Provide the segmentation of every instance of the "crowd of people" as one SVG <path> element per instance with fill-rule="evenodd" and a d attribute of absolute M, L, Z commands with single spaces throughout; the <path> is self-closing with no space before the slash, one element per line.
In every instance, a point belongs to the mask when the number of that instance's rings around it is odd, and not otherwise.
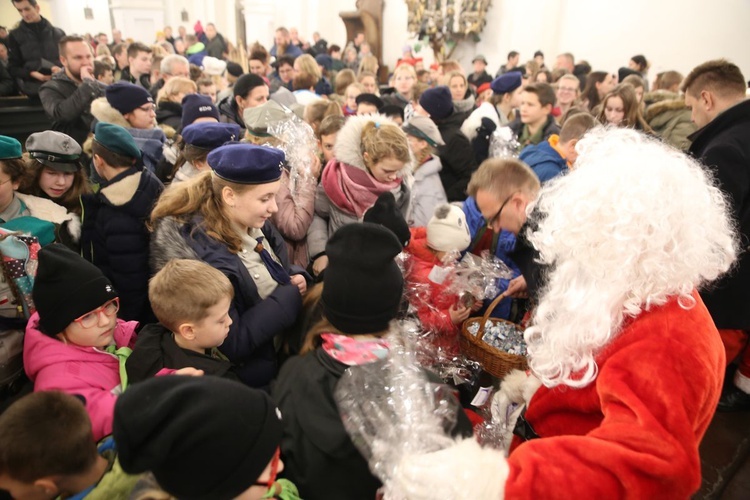
<path fill-rule="evenodd" d="M 0 96 L 24 95 L 44 108 L 51 126 L 21 142 L 0 135 L 0 245 L 4 278 L 0 291 L 0 332 L 11 349 L 2 352 L 0 434 L 0 488 L 15 498 L 432 498 L 514 498 L 691 496 L 701 484 L 698 445 L 716 411 L 750 411 L 750 313 L 750 264 L 743 245 L 750 234 L 750 101 L 746 100 L 747 82 L 737 66 L 723 59 L 699 63 L 687 76 L 669 70 L 649 78 L 649 60 L 638 54 L 619 69 L 597 70 L 566 52 L 548 66 L 541 50 L 525 63 L 514 50 L 492 77 L 486 57 L 476 54 L 468 70 L 450 59 L 427 66 L 409 48 L 387 69 L 361 33 L 341 46 L 279 26 L 272 43 L 238 51 L 211 23 L 161 30 L 150 44 L 113 34 L 69 35 L 42 17 L 36 0 L 12 0 L 22 19 L 0 37 Z M 490 316 L 524 325 L 529 368 L 492 381 L 491 398 L 474 398 L 484 371 L 462 381 L 439 370 L 430 354 L 418 357 L 419 379 L 425 388 L 444 383 L 457 390 L 441 393 L 454 412 L 444 425 L 413 427 L 413 442 L 433 443 L 427 431 L 444 436 L 443 446 L 413 448 L 378 425 L 356 430 L 340 411 L 340 398 L 374 399 L 370 384 L 343 396 L 336 390 L 343 378 L 390 362 L 407 336 L 447 364 L 470 366 L 459 347 L 462 324 L 502 295 Z M 508 269 L 487 297 L 464 297 L 445 279 L 452 266 L 465 254 L 501 261 Z M 517 434 L 512 442 L 479 444 L 474 434 L 489 422 Z M 408 425 L 410 404 L 403 401 L 401 419 Z M 380 444 L 365 453 L 368 438 Z"/>

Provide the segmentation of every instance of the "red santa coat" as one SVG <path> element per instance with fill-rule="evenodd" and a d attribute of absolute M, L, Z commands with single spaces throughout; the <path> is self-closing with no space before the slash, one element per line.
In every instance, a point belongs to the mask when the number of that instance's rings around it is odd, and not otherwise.
<path fill-rule="evenodd" d="M 698 304 L 690 310 L 683 310 L 674 299 L 631 320 L 609 346 L 597 358 L 600 373 L 593 383 L 582 389 L 541 387 L 531 399 L 525 416 L 540 438 L 514 445 L 508 460 L 510 469 L 505 488 L 505 498 L 687 498 L 700 487 L 701 475 L 698 446 L 712 418 L 720 395 L 724 373 L 724 352 L 720 338 L 712 320 L 698 294 L 692 293 Z"/>
<path fill-rule="evenodd" d="M 435 265 L 441 266 L 441 262 L 427 246 L 426 227 L 411 228 L 411 239 L 405 250 L 411 257 L 407 272 L 407 286 L 413 289 L 418 288 L 420 292 L 411 301 L 425 330 L 432 333 L 431 339 L 435 345 L 447 350 L 451 354 L 458 354 L 458 340 L 459 328 L 450 319 L 449 309 L 455 305 L 458 299 L 456 295 L 448 292 L 446 283 L 438 284 L 428 278 Z"/>

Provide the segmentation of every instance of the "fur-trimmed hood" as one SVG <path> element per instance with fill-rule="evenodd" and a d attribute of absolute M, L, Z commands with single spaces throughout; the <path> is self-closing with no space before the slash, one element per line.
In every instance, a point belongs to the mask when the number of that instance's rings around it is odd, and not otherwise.
<path fill-rule="evenodd" d="M 200 260 L 198 256 L 195 252 L 187 243 L 179 230 L 184 224 L 174 217 L 169 216 L 158 221 L 154 227 L 150 242 L 149 264 L 152 272 L 155 273 L 164 267 L 170 260 L 177 259 L 183 259 Z"/>
<path fill-rule="evenodd" d="M 389 124 L 397 126 L 394 122 L 385 116 L 378 114 L 370 115 L 352 116 L 348 118 L 342 129 L 338 132 L 334 149 L 334 155 L 337 160 L 341 162 L 363 170 L 366 170 L 361 146 L 362 142 L 361 138 L 363 129 L 366 123 L 373 121 L 378 124 Z M 413 171 L 414 159 L 410 152 L 411 161 L 405 166 L 404 172 L 409 172 Z"/>
<path fill-rule="evenodd" d="M 482 124 L 482 119 L 487 118 L 493 121 L 498 128 L 506 123 L 500 123 L 499 115 L 492 104 L 488 102 L 483 102 L 480 106 L 475 109 L 464 122 L 461 127 L 461 131 L 471 142 L 477 135 L 477 130 Z"/>
<path fill-rule="evenodd" d="M 657 116 L 668 111 L 680 111 L 688 109 L 683 98 L 663 100 L 656 102 L 647 108 L 645 115 L 646 122 L 650 122 Z"/>
<path fill-rule="evenodd" d="M 128 129 L 133 128 L 120 112 L 111 106 L 105 97 L 100 97 L 91 102 L 91 113 L 98 121 L 118 125 Z M 157 125 L 156 119 L 154 119 L 154 127 L 158 126 Z"/>
<path fill-rule="evenodd" d="M 80 241 L 81 227 L 81 222 L 79 216 L 66 210 L 65 208 L 51 200 L 31 195 L 16 192 L 15 194 L 26 206 L 33 217 L 50 222 L 57 225 L 62 225 L 67 223 L 67 229 L 74 242 Z"/>

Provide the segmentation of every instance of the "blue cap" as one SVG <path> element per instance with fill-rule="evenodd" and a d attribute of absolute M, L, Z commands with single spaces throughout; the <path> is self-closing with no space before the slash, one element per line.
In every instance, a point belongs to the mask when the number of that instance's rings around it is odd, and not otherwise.
<path fill-rule="evenodd" d="M 108 150 L 118 154 L 137 159 L 141 159 L 142 155 L 140 150 L 131 134 L 124 128 L 118 125 L 102 122 L 98 122 L 95 127 L 94 139 Z"/>
<path fill-rule="evenodd" d="M 520 72 L 512 71 L 498 77 L 491 82 L 490 86 L 494 94 L 503 94 L 512 92 L 522 85 L 522 75 Z"/>
<path fill-rule="evenodd" d="M 232 123 L 222 123 L 202 122 L 189 125 L 182 130 L 182 137 L 185 143 L 202 149 L 211 150 L 215 149 L 228 142 L 237 141 L 241 138 L 239 125 Z"/>
<path fill-rule="evenodd" d="M 285 155 L 281 150 L 266 146 L 261 146 L 244 143 L 234 143 L 225 145 L 213 150 L 207 157 L 207 162 L 217 176 L 227 181 L 242 184 L 263 184 L 273 182 L 280 179 L 285 159 Z"/>

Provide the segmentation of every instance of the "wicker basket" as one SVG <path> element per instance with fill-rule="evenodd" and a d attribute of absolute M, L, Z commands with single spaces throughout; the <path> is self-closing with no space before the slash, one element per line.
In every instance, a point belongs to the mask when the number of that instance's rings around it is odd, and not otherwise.
<path fill-rule="evenodd" d="M 481 318 L 477 317 L 467 319 L 463 324 L 460 337 L 460 350 L 467 357 L 482 364 L 484 370 L 496 377 L 501 378 L 514 369 L 527 370 L 527 361 L 525 356 L 513 355 L 492 346 L 482 340 L 485 324 L 488 320 L 493 323 L 509 323 L 517 327 L 514 323 L 498 318 L 491 318 L 490 315 L 495 308 L 507 295 L 503 293 L 494 299 Z M 480 320 L 478 332 L 474 334 L 469 332 L 468 327 Z"/>

